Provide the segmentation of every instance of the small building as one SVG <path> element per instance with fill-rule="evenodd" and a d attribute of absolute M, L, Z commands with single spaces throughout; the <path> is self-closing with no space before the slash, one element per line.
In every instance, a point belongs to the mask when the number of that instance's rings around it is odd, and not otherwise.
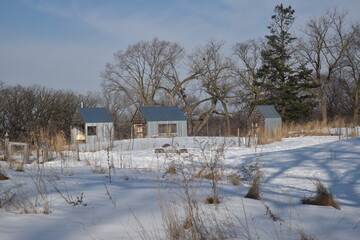
<path fill-rule="evenodd" d="M 168 137 L 172 136 L 183 137 L 187 136 L 187 121 L 185 116 L 181 111 L 179 107 L 173 106 L 143 106 L 138 108 L 132 120 L 133 131 L 133 135 L 135 138 L 152 137 Z"/>
<path fill-rule="evenodd" d="M 267 132 L 273 132 L 277 129 L 280 129 L 282 125 L 282 120 L 280 115 L 276 110 L 273 105 L 255 105 L 249 116 L 248 122 L 249 124 L 249 129 L 254 133 L 264 130 Z"/>
<path fill-rule="evenodd" d="M 75 113 L 71 125 L 71 143 L 73 144 L 78 142 L 87 143 L 103 142 L 108 141 L 112 141 L 114 137 L 114 125 L 113 120 L 110 114 L 106 108 L 78 108 Z"/>

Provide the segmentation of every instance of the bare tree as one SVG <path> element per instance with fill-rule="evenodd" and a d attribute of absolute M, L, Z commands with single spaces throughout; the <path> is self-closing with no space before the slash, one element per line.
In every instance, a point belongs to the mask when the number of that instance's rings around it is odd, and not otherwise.
<path fill-rule="evenodd" d="M 197 106 L 205 102 L 210 102 L 210 107 L 208 107 L 201 121 L 194 127 L 196 128 L 194 132 L 195 136 L 205 125 L 210 117 L 215 111 L 218 102 L 220 103 L 223 114 L 225 116 L 227 125 L 226 134 L 230 136 L 230 113 L 228 107 L 229 98 L 234 98 L 233 90 L 236 85 L 234 82 L 234 73 L 233 75 L 234 64 L 232 60 L 224 55 L 221 50 L 225 42 L 210 41 L 202 47 L 198 47 L 189 58 L 190 59 L 189 63 L 192 73 L 199 73 L 198 79 L 200 80 L 200 87 L 205 96 L 202 100 L 195 104 Z"/>
<path fill-rule="evenodd" d="M 327 95 L 329 90 L 330 82 L 334 80 L 333 76 L 335 72 L 339 70 L 346 54 L 348 46 L 354 41 L 354 33 L 347 22 L 346 13 L 335 10 L 329 10 L 322 16 L 312 19 L 308 22 L 304 31 L 305 37 L 299 42 L 299 52 L 304 59 L 311 65 L 314 72 L 314 76 L 313 80 L 318 86 L 315 91 L 309 90 L 320 101 L 321 107 L 322 121 L 328 122 L 327 101 L 326 103 Z"/>
<path fill-rule="evenodd" d="M 352 95 L 354 103 L 353 118 L 355 123 L 359 123 L 360 117 L 360 61 L 360 25 L 358 24 L 357 24 L 353 26 L 353 30 L 355 35 L 355 39 L 347 50 L 346 53 L 346 59 L 345 61 L 346 67 L 349 77 L 351 83 Z"/>
<path fill-rule="evenodd" d="M 149 42 L 143 41 L 128 47 L 126 51 L 119 51 L 114 54 L 114 64 L 106 64 L 105 70 L 102 74 L 104 87 L 116 91 L 124 93 L 132 103 L 137 106 L 142 105 L 157 105 L 157 100 L 161 91 L 161 87 L 164 81 L 165 75 L 172 66 L 175 65 L 179 58 L 183 58 L 183 48 L 176 43 L 160 40 L 156 38 Z"/>
<path fill-rule="evenodd" d="M 235 71 L 237 76 L 238 89 L 237 96 L 240 103 L 246 103 L 246 105 L 251 106 L 256 102 L 259 95 L 259 88 L 256 84 L 257 74 L 257 70 L 261 65 L 261 61 L 262 41 L 253 39 L 248 41 L 240 43 L 236 43 L 233 48 L 233 53 L 238 61 Z"/>

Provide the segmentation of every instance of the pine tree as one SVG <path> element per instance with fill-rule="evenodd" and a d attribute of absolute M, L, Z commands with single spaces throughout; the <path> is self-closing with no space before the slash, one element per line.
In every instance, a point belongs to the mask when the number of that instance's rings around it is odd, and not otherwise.
<path fill-rule="evenodd" d="M 275 15 L 271 16 L 272 23 L 268 28 L 271 34 L 265 36 L 267 40 L 265 49 L 261 52 L 262 65 L 257 74 L 258 76 L 257 84 L 261 89 L 261 95 L 258 104 L 273 104 L 280 113 L 284 121 L 295 121 L 310 115 L 315 105 L 311 95 L 306 92 L 307 89 L 317 87 L 311 81 L 311 75 L 312 71 L 306 68 L 305 64 L 298 64 L 293 57 L 294 51 L 292 43 L 297 39 L 290 34 L 290 29 L 295 19 L 293 15 L 295 11 L 290 6 L 285 9 L 282 4 L 275 7 Z"/>

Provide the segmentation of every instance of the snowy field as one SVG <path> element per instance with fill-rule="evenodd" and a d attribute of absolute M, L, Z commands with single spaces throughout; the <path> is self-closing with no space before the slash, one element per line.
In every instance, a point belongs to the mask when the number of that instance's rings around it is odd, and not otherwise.
<path fill-rule="evenodd" d="M 84 239 L 168 239 L 164 226 L 164 214 L 171 213 L 182 222 L 186 203 L 186 190 L 199 215 L 206 218 L 203 223 L 211 231 L 223 230 L 229 239 L 301 239 L 301 233 L 312 239 L 360 239 L 360 138 L 341 140 L 335 136 L 285 138 L 281 141 L 266 145 L 246 147 L 235 138 L 165 138 L 116 141 L 112 149 L 107 151 L 106 144 L 81 145 L 79 154 L 68 150 L 45 164 L 37 165 L 34 158 L 32 163 L 24 166 L 24 172 L 19 172 L 9 168 L 5 162 L 1 162 L 2 171 L 11 179 L 0 181 L 1 200 L 0 219 L 0 240 Z M 246 177 L 243 169 L 250 169 L 258 161 L 264 175 L 261 187 L 262 201 L 244 198 L 250 185 L 244 178 L 238 185 L 233 185 L 227 178 L 231 175 Z M 205 198 L 212 194 L 211 180 L 198 178 L 194 179 L 190 177 L 213 159 L 217 159 L 222 178 L 217 180 L 216 185 L 221 203 L 217 205 L 205 204 Z M 300 205 L 300 199 L 315 195 L 315 189 L 313 181 L 316 177 L 331 191 L 342 210 L 326 206 Z M 177 174 L 165 173 L 170 166 L 175 166 Z M 166 149 L 168 153 L 155 153 L 155 149 Z M 186 149 L 187 153 L 172 153 L 177 149 Z M 224 154 L 217 155 L 224 148 Z M 270 216 L 277 216 L 276 221 Z M 164 143 L 171 146 L 165 148 Z M 6 203 L 7 198 L 12 204 Z"/>

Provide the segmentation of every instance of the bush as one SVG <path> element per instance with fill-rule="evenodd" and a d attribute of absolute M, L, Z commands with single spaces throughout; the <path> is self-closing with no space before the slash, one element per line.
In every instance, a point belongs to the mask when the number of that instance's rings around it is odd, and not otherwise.
<path fill-rule="evenodd" d="M 339 210 L 341 209 L 337 202 L 334 199 L 332 194 L 322 183 L 319 179 L 317 179 L 314 181 L 313 182 L 316 187 L 316 195 L 311 197 L 304 197 L 301 201 L 302 204 L 306 204 L 322 206 L 331 206 Z"/>

